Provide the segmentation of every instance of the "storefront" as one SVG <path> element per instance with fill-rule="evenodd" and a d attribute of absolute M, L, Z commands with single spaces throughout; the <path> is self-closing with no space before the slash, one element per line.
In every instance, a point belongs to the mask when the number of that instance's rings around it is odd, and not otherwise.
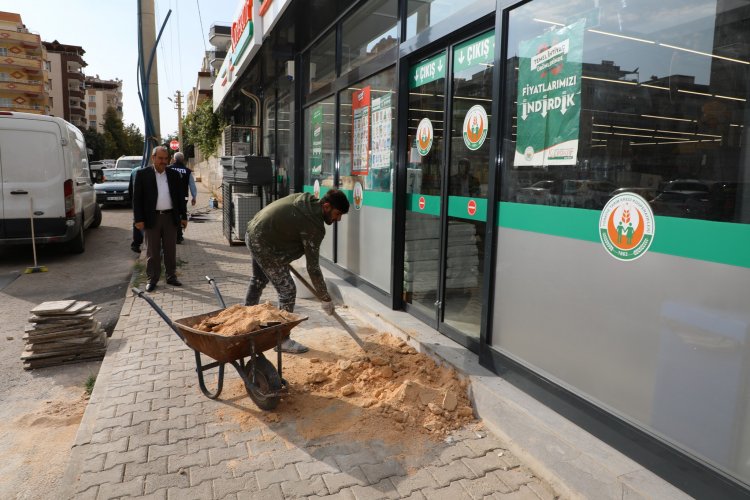
<path fill-rule="evenodd" d="M 528 2 L 391 0 L 317 3 L 273 0 L 274 24 L 258 41 L 257 54 L 214 105 L 237 122 L 248 114 L 242 92 L 260 96 L 265 153 L 274 160 L 290 190 L 323 193 L 334 185 L 347 192 L 354 208 L 326 237 L 322 248 L 327 267 L 393 308 L 405 310 L 478 355 L 481 364 L 499 373 L 514 370 L 581 412 L 581 425 L 595 413 L 609 433 L 627 436 L 671 464 L 677 476 L 666 478 L 691 492 L 691 480 L 728 494 L 746 491 L 750 482 L 749 353 L 750 319 L 750 152 L 748 145 L 750 74 L 750 2 L 691 0 L 656 3 L 643 0 L 533 0 Z"/>

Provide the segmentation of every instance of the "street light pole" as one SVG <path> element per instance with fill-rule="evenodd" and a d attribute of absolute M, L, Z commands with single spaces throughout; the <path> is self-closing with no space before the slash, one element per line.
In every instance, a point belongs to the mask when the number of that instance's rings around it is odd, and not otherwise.
<path fill-rule="evenodd" d="M 182 110 L 182 98 L 181 91 L 177 89 L 175 100 L 176 107 L 178 114 L 178 139 L 180 146 L 180 151 L 184 152 L 183 135 Z"/>

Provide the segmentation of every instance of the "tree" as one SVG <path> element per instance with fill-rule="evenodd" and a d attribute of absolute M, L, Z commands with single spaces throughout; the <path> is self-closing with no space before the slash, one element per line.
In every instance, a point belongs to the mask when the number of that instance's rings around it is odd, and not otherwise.
<path fill-rule="evenodd" d="M 185 144 L 193 144 L 198 147 L 203 156 L 207 158 L 215 155 L 223 129 L 223 124 L 221 118 L 213 112 L 213 101 L 207 100 L 198 105 L 195 112 L 188 114 L 183 122 L 183 140 Z"/>
<path fill-rule="evenodd" d="M 138 155 L 143 153 L 144 145 L 144 137 L 140 130 L 135 125 L 131 123 L 124 130 L 126 141 L 126 150 L 121 154 L 128 155 Z"/>
<path fill-rule="evenodd" d="M 97 132 L 95 128 L 90 128 L 81 130 L 86 142 L 87 148 L 91 149 L 92 153 L 89 159 L 91 161 L 101 160 L 106 158 L 105 153 L 105 143 L 103 135 Z"/>
<path fill-rule="evenodd" d="M 128 150 L 127 140 L 123 123 L 114 109 L 109 106 L 104 115 L 103 132 L 105 144 L 105 151 L 108 158 L 116 158 L 124 153 L 121 152 Z"/>

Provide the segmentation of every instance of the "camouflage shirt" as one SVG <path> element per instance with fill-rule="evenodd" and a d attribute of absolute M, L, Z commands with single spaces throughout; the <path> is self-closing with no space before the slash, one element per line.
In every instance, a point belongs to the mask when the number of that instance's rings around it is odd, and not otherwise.
<path fill-rule="evenodd" d="M 247 233 L 251 239 L 261 244 L 265 253 L 281 264 L 287 265 L 305 255 L 308 273 L 320 299 L 330 300 L 319 264 L 320 245 L 325 235 L 325 225 L 320 201 L 310 193 L 296 193 L 273 202 L 257 213 L 247 226 Z"/>

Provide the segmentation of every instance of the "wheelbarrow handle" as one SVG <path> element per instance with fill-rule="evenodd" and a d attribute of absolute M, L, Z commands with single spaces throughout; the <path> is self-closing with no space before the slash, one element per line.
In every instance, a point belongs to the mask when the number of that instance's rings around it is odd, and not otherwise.
<path fill-rule="evenodd" d="M 222 295 L 219 290 L 217 285 L 214 279 L 206 275 L 205 278 L 209 283 L 212 287 L 215 294 L 219 303 L 222 308 L 226 308 L 226 305 Z"/>
<path fill-rule="evenodd" d="M 132 287 L 131 289 L 133 293 L 147 302 L 159 315 L 170 327 L 178 336 L 184 343 L 185 340 L 182 334 L 163 310 L 154 302 L 152 298 L 143 291 L 136 287 Z"/>

